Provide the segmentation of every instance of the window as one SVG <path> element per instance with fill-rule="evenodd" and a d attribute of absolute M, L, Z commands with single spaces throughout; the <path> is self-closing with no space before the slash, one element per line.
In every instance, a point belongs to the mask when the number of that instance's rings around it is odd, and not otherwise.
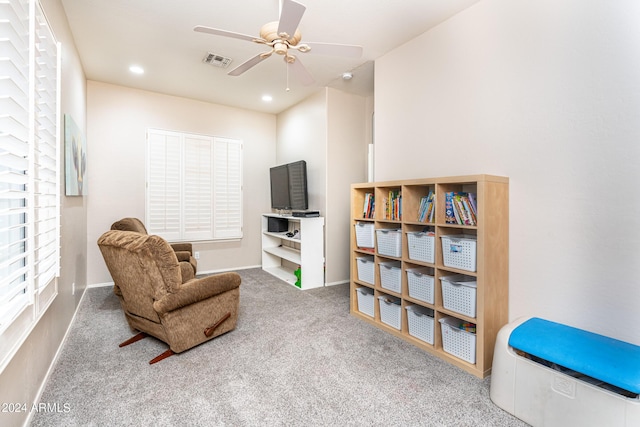
<path fill-rule="evenodd" d="M 149 129 L 147 135 L 146 225 L 149 233 L 160 235 L 170 241 L 185 241 L 237 239 L 242 237 L 242 142 L 238 140 L 177 132 Z"/>
<path fill-rule="evenodd" d="M 0 371 L 5 367 L 57 294 L 57 277 L 59 273 L 60 151 L 59 146 L 59 117 L 60 47 L 50 29 L 39 3 L 34 0 L 0 0 L 0 137 Z"/>

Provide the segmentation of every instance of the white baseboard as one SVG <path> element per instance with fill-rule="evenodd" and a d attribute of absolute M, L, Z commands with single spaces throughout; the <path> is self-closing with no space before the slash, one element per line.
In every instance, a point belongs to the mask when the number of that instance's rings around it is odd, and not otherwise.
<path fill-rule="evenodd" d="M 226 269 L 220 269 L 204 271 L 197 271 L 197 275 L 206 275 L 226 272 L 231 271 L 236 271 L 257 268 L 261 268 L 261 265 L 256 265 L 254 266 L 250 266 L 238 267 Z M 87 285 L 86 289 L 92 288 L 109 287 L 114 286 L 114 282 L 106 282 L 102 283 L 98 283 Z"/>
<path fill-rule="evenodd" d="M 325 286 L 333 286 L 337 285 L 346 284 L 350 282 L 348 279 L 347 280 L 335 281 L 336 282 L 326 283 Z"/>
<path fill-rule="evenodd" d="M 88 285 L 87 286 L 86 288 L 93 288 L 106 287 L 110 287 L 114 286 L 114 282 L 107 282 L 103 283 L 100 283 Z"/>
<path fill-rule="evenodd" d="M 235 271 L 251 269 L 257 268 L 261 268 L 261 265 L 256 265 L 254 266 L 250 266 L 238 267 L 226 269 L 220 269 L 204 271 L 199 271 L 198 270 L 197 275 L 210 274 L 222 273 L 224 272 Z"/>

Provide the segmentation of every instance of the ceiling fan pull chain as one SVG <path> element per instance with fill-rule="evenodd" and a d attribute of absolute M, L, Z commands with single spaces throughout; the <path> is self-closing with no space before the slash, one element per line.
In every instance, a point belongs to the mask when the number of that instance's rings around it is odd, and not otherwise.
<path fill-rule="evenodd" d="M 290 64 L 285 58 L 286 70 L 286 92 L 288 92 L 290 91 L 289 84 L 289 70 Z"/>

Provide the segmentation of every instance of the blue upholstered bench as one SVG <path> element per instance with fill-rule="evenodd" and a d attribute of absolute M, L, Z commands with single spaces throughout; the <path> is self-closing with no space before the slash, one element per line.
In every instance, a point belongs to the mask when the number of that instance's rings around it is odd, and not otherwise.
<path fill-rule="evenodd" d="M 503 327 L 497 335 L 492 369 L 490 394 L 493 402 L 506 411 L 534 426 L 557 427 L 573 426 L 590 427 L 612 426 L 629 427 L 640 427 L 640 346 L 558 323 L 534 317 L 518 319 Z"/>
<path fill-rule="evenodd" d="M 640 395 L 640 347 L 632 344 L 572 327 L 539 318 L 531 318 L 514 329 L 509 338 L 509 346 L 536 357 L 631 392 Z"/>

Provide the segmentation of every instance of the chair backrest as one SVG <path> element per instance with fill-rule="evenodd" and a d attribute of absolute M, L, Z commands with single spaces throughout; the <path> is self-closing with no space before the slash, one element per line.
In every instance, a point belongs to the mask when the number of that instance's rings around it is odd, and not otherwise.
<path fill-rule="evenodd" d="M 134 315 L 159 323 L 160 319 L 153 307 L 153 302 L 161 298 L 168 293 L 172 293 L 177 291 L 182 282 L 181 271 L 175 253 L 167 242 L 159 236 L 142 234 L 136 232 L 112 230 L 103 234 L 98 240 L 98 245 L 115 284 L 119 287 L 122 294 L 124 307 L 126 311 Z"/>
<path fill-rule="evenodd" d="M 148 234 L 147 230 L 142 221 L 137 218 L 124 218 L 112 224 L 111 229 L 112 230 L 130 231 L 137 232 L 143 234 Z"/>

